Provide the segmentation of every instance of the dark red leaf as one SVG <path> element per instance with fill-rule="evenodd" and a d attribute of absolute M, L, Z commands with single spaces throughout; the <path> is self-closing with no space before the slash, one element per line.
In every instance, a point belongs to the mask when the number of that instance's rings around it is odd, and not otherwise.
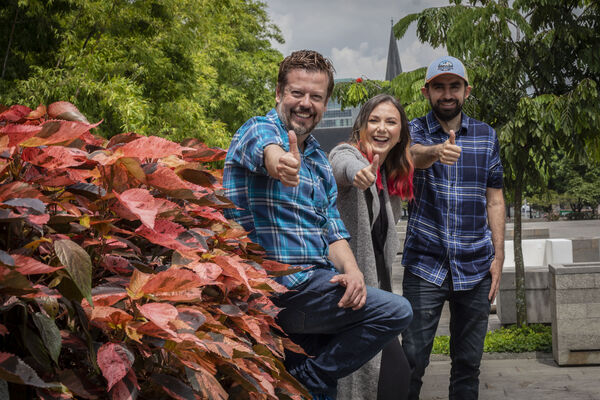
<path fill-rule="evenodd" d="M 131 315 L 124 311 L 120 309 L 113 307 L 100 306 L 96 306 L 92 308 L 90 317 L 90 321 L 102 323 L 110 323 L 116 326 L 122 325 L 133 319 Z"/>
<path fill-rule="evenodd" d="M 79 183 L 86 183 L 89 178 L 93 177 L 93 172 L 88 170 L 76 169 L 68 168 L 51 170 L 42 172 L 33 170 L 36 168 L 30 168 L 31 173 L 26 175 L 24 179 L 29 182 L 44 186 L 51 186 L 55 187 L 60 186 L 67 186 Z"/>
<path fill-rule="evenodd" d="M 22 142 L 27 140 L 33 137 L 37 134 L 43 129 L 42 126 L 30 125 L 22 125 L 8 124 L 0 129 L 0 135 L 9 137 L 9 141 L 8 146 L 17 146 Z"/>
<path fill-rule="evenodd" d="M 195 288 L 196 288 L 206 283 L 201 278 L 192 271 L 186 269 L 176 268 L 170 268 L 151 277 L 148 281 L 142 288 L 142 293 L 151 294 L 162 292 L 177 292 Z"/>
<path fill-rule="evenodd" d="M 186 323 L 194 332 L 201 326 L 206 322 L 206 317 L 199 309 L 191 307 L 181 306 L 177 308 L 178 312 L 178 319 Z"/>
<path fill-rule="evenodd" d="M 45 203 L 38 199 L 34 198 L 16 198 L 4 201 L 4 204 L 21 209 L 22 208 L 30 209 L 32 211 L 38 214 L 42 214 L 46 212 L 46 207 Z"/>
<path fill-rule="evenodd" d="M 176 173 L 183 179 L 196 185 L 212 188 L 220 188 L 221 186 L 219 182 L 210 172 L 186 167 L 181 168 L 177 168 Z"/>
<path fill-rule="evenodd" d="M 201 238 L 193 235 L 180 225 L 165 219 L 156 218 L 154 229 L 150 229 L 142 224 L 135 232 L 144 237 L 153 243 L 172 249 L 184 252 L 202 252 L 206 251 L 206 244 L 201 241 Z"/>
<path fill-rule="evenodd" d="M 97 361 L 103 375 L 108 383 L 107 390 L 111 390 L 113 386 L 124 378 L 132 367 L 135 357 L 126 347 L 116 343 L 106 343 L 100 347 L 97 353 Z"/>
<path fill-rule="evenodd" d="M 39 119 L 45 116 L 47 111 L 46 112 L 46 107 L 42 104 L 40 104 L 36 109 L 36 110 L 31 111 L 25 118 L 30 120 L 34 120 Z"/>
<path fill-rule="evenodd" d="M 81 113 L 72 103 L 62 101 L 61 101 L 50 104 L 48 107 L 48 117 L 55 119 L 59 119 L 71 121 L 79 121 L 84 123 L 89 124 L 88 120 Z"/>
<path fill-rule="evenodd" d="M 214 375 L 199 366 L 194 369 L 186 368 L 187 377 L 194 389 L 204 398 L 215 400 L 226 400 L 230 397 Z"/>
<path fill-rule="evenodd" d="M 101 265 L 110 271 L 119 274 L 128 274 L 133 272 L 133 268 L 127 259 L 120 256 L 104 255 L 101 259 Z"/>
<path fill-rule="evenodd" d="M 178 317 L 178 312 L 176 308 L 170 304 L 166 303 L 146 303 L 138 308 L 141 314 L 160 328 L 172 335 L 177 337 L 177 335 L 169 326 L 169 322 L 172 321 Z"/>
<path fill-rule="evenodd" d="M 196 139 L 190 139 L 182 141 L 182 146 L 190 147 L 195 150 L 190 150 L 186 149 L 183 154 L 183 158 L 187 161 L 203 162 L 207 162 L 218 161 L 225 159 L 226 155 L 226 151 L 222 149 L 218 148 L 211 148 L 207 146 L 203 143 Z"/>
<path fill-rule="evenodd" d="M 77 149 L 60 146 L 51 146 L 43 148 L 28 148 L 23 150 L 22 159 L 31 163 L 49 170 L 53 169 L 79 166 L 88 162 L 87 155 L 89 154 L 84 151 Z"/>
<path fill-rule="evenodd" d="M 67 387 L 71 391 L 80 398 L 92 400 L 98 399 L 101 391 L 90 382 L 85 376 L 79 375 L 80 371 L 68 370 L 59 371 L 59 376 L 61 383 Z"/>
<path fill-rule="evenodd" d="M 34 147 L 54 144 L 72 141 L 91 129 L 94 128 L 100 124 L 100 122 L 93 124 L 88 124 L 84 122 L 56 120 L 52 120 L 45 122 L 42 126 L 42 130 L 35 136 L 19 144 L 24 147 Z"/>
<path fill-rule="evenodd" d="M 28 107 L 20 105 L 13 105 L 7 110 L 3 111 L 0 115 L 0 121 L 17 122 L 21 120 L 31 112 L 31 109 Z"/>
<path fill-rule="evenodd" d="M 24 198 L 38 198 L 46 202 L 49 202 L 44 195 L 28 183 L 17 181 L 6 184 L 0 185 L 0 201 L 4 201 L 5 199 Z"/>
<path fill-rule="evenodd" d="M 141 137 L 122 146 L 118 150 L 125 157 L 135 157 L 141 159 L 157 159 L 172 155 L 182 155 L 182 147 L 178 144 L 160 137 L 152 136 L 148 137 Z"/>
<path fill-rule="evenodd" d="M 154 229 L 155 220 L 158 212 L 158 209 L 155 204 L 154 197 L 147 189 L 130 189 L 120 194 L 114 192 L 115 196 L 125 208 L 139 218 L 141 222 L 149 228 Z"/>
<path fill-rule="evenodd" d="M 193 389 L 185 384 L 179 379 L 169 375 L 155 373 L 149 378 L 164 389 L 163 390 L 173 398 L 179 400 L 192 400 L 201 398 L 196 394 L 194 393 Z"/>
<path fill-rule="evenodd" d="M 202 206 L 191 204 L 188 208 L 192 214 L 198 217 L 221 222 L 228 225 L 228 220 L 226 219 L 221 211 L 207 206 Z"/>
<path fill-rule="evenodd" d="M 126 377 L 114 385 L 113 389 L 111 390 L 110 395 L 112 400 L 135 400 L 138 396 L 140 388 L 134 370 L 130 369 Z"/>
<path fill-rule="evenodd" d="M 92 288 L 92 298 L 96 306 L 111 306 L 123 299 L 127 297 L 127 293 L 125 288 L 120 286 L 112 285 L 100 285 Z"/>
<path fill-rule="evenodd" d="M 5 335 L 9 333 L 8 329 L 4 326 L 5 325 L 0 324 L 0 335 Z"/>
<path fill-rule="evenodd" d="M 127 132 L 129 133 L 124 133 L 113 136 L 108 143 L 107 142 L 106 149 L 117 150 L 115 149 L 111 149 L 114 147 L 113 146 L 125 144 L 140 138 L 143 136 L 133 132 Z"/>
<path fill-rule="evenodd" d="M 12 254 L 13 259 L 15 260 L 16 270 L 20 273 L 24 275 L 41 274 L 51 273 L 57 270 L 63 269 L 63 266 L 56 267 L 52 267 L 36 260 L 30 257 L 18 254 Z"/>
<path fill-rule="evenodd" d="M 147 183 L 164 192 L 169 196 L 181 199 L 199 199 L 203 194 L 210 193 L 209 189 L 198 186 L 183 180 L 170 168 L 159 165 L 147 165 L 143 168 L 146 173 Z"/>

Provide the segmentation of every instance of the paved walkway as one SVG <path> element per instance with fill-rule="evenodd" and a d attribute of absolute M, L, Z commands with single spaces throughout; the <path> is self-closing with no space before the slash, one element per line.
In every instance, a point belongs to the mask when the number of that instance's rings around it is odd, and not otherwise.
<path fill-rule="evenodd" d="M 570 367 L 558 367 L 549 355 L 544 354 L 541 358 L 523 359 L 512 358 L 502 359 L 482 359 L 480 382 L 480 400 L 498 400 L 502 399 L 527 400 L 600 400 L 600 366 Z M 448 398 L 448 383 L 450 368 L 450 361 L 432 361 L 426 371 L 421 397 L 422 400 L 436 400 Z"/>
<path fill-rule="evenodd" d="M 600 400 L 600 366 L 559 367 L 554 361 L 550 353 L 509 354 L 484 354 L 481 367 L 479 400 L 503 400 L 507 399 L 522 400 Z M 600 220 L 586 221 L 563 221 L 549 222 L 524 220 L 524 228 L 549 228 L 550 238 L 587 238 L 600 237 Z M 421 400 L 436 400 L 447 399 L 450 368 L 449 357 L 434 355 L 427 369 L 421 394 Z M 393 277 L 393 285 L 395 293 L 401 293 L 401 287 L 403 269 L 398 258 L 394 264 Z M 448 335 L 449 315 L 446 304 L 437 331 L 437 335 Z M 496 329 L 501 326 L 495 313 L 490 315 L 489 329 Z M 512 224 L 507 224 L 507 229 L 512 229 Z"/>

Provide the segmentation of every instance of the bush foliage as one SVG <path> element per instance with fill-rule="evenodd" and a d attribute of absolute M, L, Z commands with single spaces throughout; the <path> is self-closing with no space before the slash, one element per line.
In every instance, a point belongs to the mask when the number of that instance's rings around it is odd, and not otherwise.
<path fill-rule="evenodd" d="M 551 327 L 543 324 L 531 324 L 529 325 L 520 327 L 513 325 L 488 332 L 485 339 L 484 346 L 484 352 L 489 353 L 503 352 L 518 353 L 539 351 L 542 352 L 550 352 L 552 348 L 552 338 Z M 432 353 L 450 355 L 449 336 L 439 336 L 435 338 Z"/>
<path fill-rule="evenodd" d="M 264 260 L 261 248 L 249 241 L 239 226 L 223 217 L 221 209 L 233 205 L 220 195 L 220 172 L 207 169 L 208 163 L 224 159 L 224 150 L 209 148 L 194 139 L 179 144 L 157 137 L 147 137 L 132 133 L 120 134 L 107 141 L 89 133 L 100 123 L 90 124 L 71 103 L 58 102 L 32 110 L 21 105 L 0 109 L 0 333 L 0 397 L 59 399 L 133 399 L 137 398 L 214 399 L 238 398 L 251 399 L 300 398 L 308 394 L 285 370 L 282 363 L 284 348 L 300 350 L 280 335 L 275 320 L 277 310 L 267 296 L 286 290 L 267 275 L 288 273 L 288 266 Z"/>

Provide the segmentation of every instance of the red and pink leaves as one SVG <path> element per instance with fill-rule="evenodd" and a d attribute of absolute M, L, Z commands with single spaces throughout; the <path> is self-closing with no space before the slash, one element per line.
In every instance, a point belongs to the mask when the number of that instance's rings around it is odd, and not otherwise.
<path fill-rule="evenodd" d="M 108 383 L 107 391 L 110 391 L 113 387 L 113 386 L 124 378 L 130 370 L 135 359 L 133 354 L 125 346 L 114 343 L 106 343 L 100 347 L 97 353 L 97 361 L 103 375 Z"/>
<path fill-rule="evenodd" d="M 134 215 L 146 226 L 150 229 L 154 229 L 155 220 L 158 212 L 158 209 L 155 204 L 155 199 L 147 189 L 130 189 L 120 194 L 116 193 L 114 194 L 120 202 L 130 213 Z M 124 216 L 127 219 L 131 219 L 130 217 Z"/>
<path fill-rule="evenodd" d="M 19 247 L 0 252 L 0 300 L 26 304 L 30 342 L 49 354 L 44 380 L 60 382 L 62 393 L 48 391 L 45 382 L 16 374 L 29 368 L 22 360 L 38 359 L 26 345 L 0 361 L 0 378 L 40 387 L 37 393 L 41 398 L 109 397 L 120 400 L 151 397 L 159 386 L 171 397 L 225 399 L 233 385 L 246 391 L 249 398 L 273 398 L 275 386 L 291 398 L 303 391 L 290 382 L 279 359 L 284 349 L 283 340 L 274 333 L 276 309 L 267 296 L 283 289 L 269 279 L 259 265 L 265 252 L 249 241 L 239 226 L 224 218 L 221 209 L 233 205 L 217 193 L 221 186 L 221 171 L 207 169 L 206 162 L 222 160 L 226 153 L 191 139 L 180 145 L 161 138 L 127 133 L 115 136 L 108 142 L 89 133 L 92 127 L 73 104 L 60 102 L 33 110 L 17 106 L 0 112 L 0 172 L 5 179 L 0 186 L 0 224 L 26 220 L 25 229 L 15 233 Z M 90 338 L 100 343 L 96 358 L 107 384 L 99 388 L 97 376 L 86 382 L 80 371 L 93 371 L 93 355 L 79 356 L 93 346 Z M 19 331 L 13 321 L 0 326 L 0 332 L 8 343 Z M 282 274 L 286 268 L 276 265 L 264 268 Z M 18 367 L 2 369 L 7 359 Z M 84 312 L 71 305 L 79 301 Z"/>

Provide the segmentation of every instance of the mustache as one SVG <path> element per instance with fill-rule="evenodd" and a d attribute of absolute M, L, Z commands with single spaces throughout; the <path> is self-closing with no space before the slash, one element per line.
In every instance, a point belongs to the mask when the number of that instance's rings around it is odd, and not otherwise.
<path fill-rule="evenodd" d="M 311 115 L 311 116 L 315 114 L 314 113 L 310 108 L 299 106 L 292 110 L 295 113 L 307 113 Z"/>
<path fill-rule="evenodd" d="M 437 101 L 436 104 L 439 105 L 442 103 L 447 103 L 451 102 L 455 104 L 458 104 L 458 100 L 454 99 L 441 99 Z"/>

